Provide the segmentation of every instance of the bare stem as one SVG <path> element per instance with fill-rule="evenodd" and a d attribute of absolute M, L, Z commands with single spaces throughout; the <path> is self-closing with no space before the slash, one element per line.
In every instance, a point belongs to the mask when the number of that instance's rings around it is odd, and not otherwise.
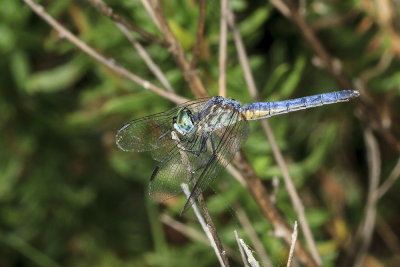
<path fill-rule="evenodd" d="M 225 97 L 226 97 L 226 72 L 227 50 L 227 16 L 228 4 L 228 0 L 221 0 L 221 7 L 220 30 L 219 53 L 219 70 L 218 91 L 218 95 Z"/>
<path fill-rule="evenodd" d="M 289 267 L 291 266 L 294 255 L 294 248 L 296 244 L 298 234 L 297 225 L 297 221 L 295 221 L 294 227 L 292 235 L 292 242 L 290 248 L 287 264 L 287 267 Z"/>
<path fill-rule="evenodd" d="M 365 258 L 372 240 L 372 236 L 375 228 L 376 216 L 376 207 L 378 199 L 378 191 L 379 181 L 381 170 L 381 159 L 378 144 L 370 129 L 366 129 L 364 133 L 365 141 L 367 149 L 367 156 L 369 171 L 369 186 L 367 200 L 364 217 L 361 222 L 360 226 L 361 240 L 361 245 L 358 251 L 354 265 L 354 266 L 359 267 L 363 266 Z"/>

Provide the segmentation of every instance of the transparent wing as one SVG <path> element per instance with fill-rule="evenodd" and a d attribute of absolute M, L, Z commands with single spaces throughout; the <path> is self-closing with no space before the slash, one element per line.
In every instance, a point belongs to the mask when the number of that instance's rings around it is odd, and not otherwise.
<path fill-rule="evenodd" d="M 232 122 L 229 126 L 221 129 L 212 134 L 216 142 L 216 153 L 213 154 L 203 168 L 199 172 L 190 196 L 185 205 L 181 213 L 182 214 L 190 208 L 194 201 L 209 185 L 231 161 L 236 153 L 245 142 L 247 140 L 249 133 L 249 127 L 248 122 L 244 119 L 238 121 L 238 117 L 241 114 L 237 114 L 232 117 Z M 232 123 L 235 119 L 237 123 Z"/>
<path fill-rule="evenodd" d="M 210 98 L 206 98 L 202 99 L 187 102 L 165 112 L 156 114 L 131 121 L 123 125 L 116 134 L 116 143 L 121 150 L 134 152 L 153 151 L 158 149 L 165 148 L 161 151 L 153 152 L 153 157 L 158 160 L 161 157 L 162 153 L 171 149 L 171 135 L 170 133 L 173 129 L 172 123 L 173 117 L 175 117 L 179 109 L 184 106 L 188 107 L 193 113 L 199 112 L 204 105 Z"/>
<path fill-rule="evenodd" d="M 194 140 L 180 140 L 180 147 L 175 143 L 174 145 L 161 161 L 162 163 L 156 167 L 150 180 L 149 189 L 150 196 L 155 200 L 162 201 L 174 196 L 181 192 L 181 183 L 194 184 L 191 195 L 182 212 L 186 211 L 190 206 L 191 200 L 198 196 L 210 184 L 232 159 L 236 152 L 243 144 L 248 136 L 249 130 L 247 122 L 244 120 L 238 121 L 239 112 L 232 112 L 228 126 L 213 132 L 208 136 L 199 136 Z M 202 153 L 192 153 L 199 150 L 203 147 Z M 206 149 L 204 152 L 204 143 Z"/>

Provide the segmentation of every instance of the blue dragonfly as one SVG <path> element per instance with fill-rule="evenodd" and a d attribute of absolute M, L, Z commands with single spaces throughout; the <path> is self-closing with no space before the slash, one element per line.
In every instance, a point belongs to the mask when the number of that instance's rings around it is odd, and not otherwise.
<path fill-rule="evenodd" d="M 149 185 L 149 193 L 152 199 L 160 202 L 177 195 L 181 190 L 181 183 L 193 184 L 190 196 L 181 212 L 184 213 L 198 196 L 204 191 L 233 158 L 235 154 L 245 142 L 249 134 L 249 126 L 247 121 L 266 118 L 277 115 L 314 107 L 341 102 L 348 101 L 359 96 L 359 92 L 352 90 L 339 91 L 298 98 L 290 100 L 271 102 L 261 102 L 253 103 L 242 106 L 238 101 L 218 96 L 190 101 L 164 112 L 137 119 L 123 125 L 116 134 L 116 145 L 124 151 L 135 152 L 151 151 L 152 157 L 159 162 L 151 175 Z"/>

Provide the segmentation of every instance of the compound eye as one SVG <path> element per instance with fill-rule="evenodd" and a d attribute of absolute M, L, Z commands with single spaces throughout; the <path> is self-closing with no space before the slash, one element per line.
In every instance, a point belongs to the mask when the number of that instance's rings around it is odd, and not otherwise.
<path fill-rule="evenodd" d="M 173 118 L 173 125 L 176 130 L 183 135 L 189 134 L 193 132 L 195 128 L 192 120 L 192 116 L 190 111 L 186 108 L 183 108 L 178 111 L 177 116 Z"/>

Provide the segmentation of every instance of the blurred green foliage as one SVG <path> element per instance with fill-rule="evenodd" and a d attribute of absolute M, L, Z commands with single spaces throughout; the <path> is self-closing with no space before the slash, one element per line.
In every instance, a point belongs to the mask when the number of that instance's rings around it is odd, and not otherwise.
<path fill-rule="evenodd" d="M 181 196 L 160 206 L 147 198 L 147 183 L 154 163 L 148 153 L 124 153 L 115 147 L 114 134 L 124 122 L 174 107 L 172 103 L 119 76 L 83 53 L 61 36 L 20 1 L 2 0 L 0 12 L 0 124 L 2 136 L 0 140 L 0 266 L 190 266 L 195 258 L 195 266 L 217 266 L 217 261 L 210 247 L 200 242 L 191 240 L 161 222 L 160 213 L 164 212 L 200 231 L 191 211 L 182 218 L 177 217 L 186 199 Z M 353 103 L 344 103 L 269 119 L 279 145 L 285 156 L 295 183 L 305 204 L 308 218 L 325 266 L 336 266 L 344 252 L 346 238 L 356 229 L 363 212 L 368 184 L 368 172 L 362 131 L 365 125 L 356 119 Z M 400 91 L 399 57 L 394 36 L 379 19 L 379 11 L 368 5 L 369 1 L 316 1 L 307 1 L 305 17 L 331 53 L 341 59 L 344 73 L 350 77 L 369 77 L 366 82 L 373 101 L 383 115 L 392 117 L 392 129 L 399 137 Z M 284 17 L 267 1 L 231 1 L 262 99 L 275 100 L 304 96 L 341 89 L 327 73 L 313 64 L 313 53 L 293 23 Z M 144 79 L 160 85 L 133 48 L 110 20 L 100 14 L 86 1 L 63 0 L 59 1 L 40 1 L 51 15 L 88 44 Z M 232 206 L 240 204 L 246 211 L 274 265 L 284 265 L 288 249 L 270 233 L 271 225 L 263 216 L 250 194 L 225 171 L 213 186 L 219 192 L 207 194 L 207 201 L 224 244 L 237 251 L 232 230 L 238 229 L 241 236 L 248 239 L 237 219 Z M 216 96 L 218 89 L 219 7 L 217 1 L 208 1 L 204 44 L 198 71 L 210 94 Z M 169 24 L 189 56 L 196 39 L 198 8 L 196 1 L 163 1 Z M 251 122 L 251 136 L 243 148 L 257 173 L 270 189 L 272 176 L 281 176 L 259 122 Z M 167 50 L 137 36 L 179 94 L 189 98 L 193 97 L 179 69 Z M 244 103 L 251 101 L 230 35 L 228 48 L 227 95 Z M 107 4 L 129 21 L 154 34 L 158 32 L 139 1 L 111 1 Z M 400 186 L 396 184 L 379 204 L 380 218 L 399 236 L 397 225 L 400 221 L 397 208 Z M 383 237 L 376 233 L 370 254 L 382 263 L 392 261 L 396 252 L 387 247 Z M 378 136 L 382 160 L 382 179 L 386 178 L 395 164 L 397 153 Z M 277 203 L 290 223 L 297 219 L 290 201 L 281 182 Z M 345 18 L 344 22 L 323 27 L 324 19 L 332 17 Z M 383 69 L 376 68 L 383 56 L 392 57 Z M 399 22 L 398 4 L 392 3 L 395 7 L 393 17 L 395 28 Z"/>

